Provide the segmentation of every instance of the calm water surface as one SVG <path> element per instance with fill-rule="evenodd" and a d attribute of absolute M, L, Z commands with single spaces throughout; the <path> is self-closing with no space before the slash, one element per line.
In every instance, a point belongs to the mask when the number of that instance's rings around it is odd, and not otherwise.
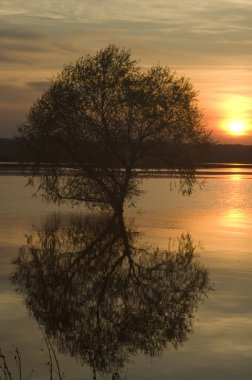
<path fill-rule="evenodd" d="M 252 199 L 252 176 L 249 172 L 236 174 L 231 169 L 229 174 L 209 176 L 202 190 L 197 189 L 190 197 L 183 197 L 175 191 L 170 192 L 170 183 L 168 179 L 144 179 L 145 194 L 139 201 L 136 209 L 126 211 L 127 224 L 136 226 L 145 245 L 166 249 L 184 233 L 188 233 L 198 247 L 198 262 L 209 270 L 210 280 L 214 290 L 209 292 L 208 297 L 203 303 L 199 303 L 198 308 L 194 313 L 193 332 L 187 332 L 185 342 L 176 350 L 172 347 L 150 358 L 142 353 L 130 356 L 119 376 L 123 379 L 206 379 L 251 379 L 252 373 Z M 0 176 L 0 346 L 8 355 L 12 367 L 11 351 L 17 346 L 21 353 L 25 376 L 29 375 L 32 367 L 35 371 L 31 378 L 38 379 L 49 379 L 48 371 L 45 364 L 47 360 L 45 353 L 41 352 L 41 348 L 46 350 L 44 339 L 36 321 L 29 317 L 29 312 L 26 307 L 24 295 L 16 293 L 14 287 L 10 282 L 10 276 L 14 269 L 12 262 L 17 256 L 19 248 L 26 243 L 26 236 L 34 231 L 47 216 L 60 210 L 62 214 L 66 214 L 81 211 L 64 207 L 50 206 L 31 196 L 32 189 L 24 187 L 25 179 L 20 176 Z M 59 363 L 67 379 L 92 379 L 92 370 L 86 365 L 82 366 L 77 364 L 75 358 L 58 353 Z M 83 207 L 82 212 L 87 212 Z"/>

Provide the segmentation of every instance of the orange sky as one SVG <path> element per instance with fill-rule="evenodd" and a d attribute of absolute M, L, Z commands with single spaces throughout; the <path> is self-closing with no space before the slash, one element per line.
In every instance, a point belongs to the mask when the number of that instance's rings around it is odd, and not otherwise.
<path fill-rule="evenodd" d="M 27 1 L 12 0 L 0 1 L 0 137 L 11 137 L 15 131 L 16 125 L 24 120 L 25 115 L 34 101 L 48 85 L 48 79 L 62 69 L 63 65 L 89 53 L 93 54 L 99 49 L 111 43 L 131 49 L 134 57 L 140 60 L 144 67 L 157 63 L 168 66 L 179 74 L 189 77 L 199 92 L 200 106 L 203 110 L 209 129 L 213 130 L 213 137 L 221 143 L 235 143 L 252 144 L 252 49 L 252 1 L 248 0 L 179 0 L 175 2 L 171 0 L 91 0 L 55 0 Z"/>

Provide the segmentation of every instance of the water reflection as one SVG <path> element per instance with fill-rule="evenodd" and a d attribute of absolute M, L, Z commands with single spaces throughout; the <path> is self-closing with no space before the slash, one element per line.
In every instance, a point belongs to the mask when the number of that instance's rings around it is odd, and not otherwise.
<path fill-rule="evenodd" d="M 230 178 L 232 181 L 237 181 L 237 182 L 242 180 L 243 176 L 240 174 L 232 174 L 231 173 Z"/>
<path fill-rule="evenodd" d="M 220 228 L 223 230 L 227 230 L 230 236 L 235 235 L 241 234 L 241 232 L 244 236 L 244 231 L 249 228 L 248 227 L 248 218 L 246 214 L 243 210 L 234 208 L 229 208 L 226 212 L 219 216 L 219 223 L 217 219 L 216 223 L 220 224 Z"/>
<path fill-rule="evenodd" d="M 56 345 L 60 352 L 70 354 L 83 364 L 87 363 L 92 367 L 94 380 L 98 372 L 111 373 L 114 379 L 132 355 L 142 353 L 152 357 L 161 353 L 164 349 L 173 348 L 177 349 L 184 342 L 191 331 L 195 311 L 210 289 L 208 271 L 196 260 L 192 241 L 189 235 L 182 235 L 176 245 L 167 250 L 162 250 L 145 245 L 139 233 L 132 226 L 126 226 L 122 218 L 98 216 L 82 216 L 66 218 L 55 215 L 46 220 L 41 229 L 27 238 L 27 244 L 21 248 L 15 262 L 16 268 L 12 278 L 18 292 L 23 293 L 28 310 L 43 329 L 47 337 Z"/>

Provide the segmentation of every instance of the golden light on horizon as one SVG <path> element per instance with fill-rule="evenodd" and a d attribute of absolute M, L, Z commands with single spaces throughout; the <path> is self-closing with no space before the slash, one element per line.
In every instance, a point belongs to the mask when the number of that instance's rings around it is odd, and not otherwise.
<path fill-rule="evenodd" d="M 222 120 L 220 124 L 220 127 L 225 134 L 226 135 L 234 137 L 245 137 L 249 135 L 250 113 L 251 99 L 246 96 L 230 94 L 226 96 L 225 101 L 224 100 L 220 103 L 220 107 L 222 116 Z"/>
<path fill-rule="evenodd" d="M 231 135 L 236 136 L 241 136 L 246 135 L 246 125 L 245 121 L 239 120 L 231 120 L 227 122 L 227 127 L 226 131 Z"/>

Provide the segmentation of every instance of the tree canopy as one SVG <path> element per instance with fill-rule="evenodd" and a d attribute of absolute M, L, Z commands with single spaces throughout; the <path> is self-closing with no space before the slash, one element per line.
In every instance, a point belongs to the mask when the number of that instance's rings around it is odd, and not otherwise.
<path fill-rule="evenodd" d="M 37 185 L 49 201 L 57 202 L 68 201 L 74 203 L 83 201 L 91 205 L 99 205 L 104 208 L 111 208 L 117 212 L 122 211 L 125 200 L 132 204 L 140 193 L 141 172 L 135 169 L 165 166 L 180 176 L 182 189 L 190 191 L 195 181 L 194 165 L 200 151 L 210 140 L 209 135 L 204 126 L 201 112 L 198 107 L 197 94 L 188 78 L 178 76 L 166 67 L 154 66 L 144 71 L 138 63 L 132 59 L 130 51 L 111 45 L 92 56 L 87 56 L 65 66 L 63 70 L 50 82 L 50 86 L 32 106 L 25 122 L 19 126 L 17 139 L 21 147 L 23 161 L 33 162 L 30 183 Z"/>

